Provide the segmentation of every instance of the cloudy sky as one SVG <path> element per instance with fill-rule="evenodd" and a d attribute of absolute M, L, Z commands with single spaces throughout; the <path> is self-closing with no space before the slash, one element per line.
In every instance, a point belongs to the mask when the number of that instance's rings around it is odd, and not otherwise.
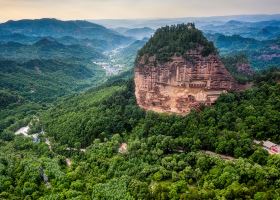
<path fill-rule="evenodd" d="M 10 19 L 53 17 L 61 19 L 101 19 L 150 18 L 166 18 L 208 16 L 236 15 L 241 14 L 276 14 L 280 13 L 280 0 L 0 0 L 0 20 L 3 21 Z"/>

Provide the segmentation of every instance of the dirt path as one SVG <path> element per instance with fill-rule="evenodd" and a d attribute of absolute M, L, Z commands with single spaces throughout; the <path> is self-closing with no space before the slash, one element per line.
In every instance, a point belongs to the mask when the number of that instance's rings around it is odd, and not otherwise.
<path fill-rule="evenodd" d="M 231 161 L 236 160 L 236 158 L 229 156 L 221 154 L 216 153 L 211 151 L 201 151 L 201 152 L 210 156 L 215 156 L 219 157 L 224 160 L 233 160 Z"/>

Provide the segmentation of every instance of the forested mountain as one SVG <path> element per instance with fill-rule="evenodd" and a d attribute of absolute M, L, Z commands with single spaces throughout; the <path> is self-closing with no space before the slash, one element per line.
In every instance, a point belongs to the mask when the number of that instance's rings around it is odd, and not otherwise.
<path fill-rule="evenodd" d="M 61 21 L 53 19 L 42 19 L 38 20 L 30 20 L 10 21 L 0 25 L 0 97 L 1 101 L 0 124 L 0 132 L 12 125 L 19 126 L 24 119 L 28 118 L 40 110 L 44 109 L 58 98 L 82 91 L 87 88 L 94 87 L 102 83 L 107 79 L 105 70 L 100 66 L 93 63 L 94 60 L 98 60 L 107 59 L 103 52 L 117 47 L 120 45 L 129 44 L 131 39 L 98 25 L 83 21 Z"/>
<path fill-rule="evenodd" d="M 36 42 L 42 38 L 39 37 L 27 36 L 23 34 L 16 33 L 12 33 L 8 32 L 7 33 L 3 33 L 1 34 L 0 32 L 0 43 L 15 42 L 25 44 L 31 44 Z"/>
<path fill-rule="evenodd" d="M 55 19 L 51 19 L 45 18 L 47 19 L 26 20 L 10 21 L 0 24 L 0 40 L 5 42 L 12 41 L 24 43 L 29 42 L 34 42 L 44 37 L 60 38 L 67 37 L 71 37 L 76 39 L 76 41 L 88 41 L 87 43 L 96 47 L 98 47 L 98 43 L 105 43 L 108 47 L 113 48 L 123 45 L 127 44 L 133 40 L 114 31 L 97 24 L 91 23 L 87 21 L 83 21 L 79 20 L 75 21 L 63 21 Z"/>
<path fill-rule="evenodd" d="M 130 29 L 132 28 L 136 28 L 149 27 L 153 29 L 157 29 L 164 26 L 169 25 L 180 24 L 190 22 L 194 22 L 198 26 L 196 27 L 202 28 L 203 26 L 212 25 L 222 25 L 228 22 L 229 21 L 252 22 L 275 21 L 279 21 L 280 19 L 280 14 L 267 15 L 265 14 L 263 15 L 238 15 L 222 16 L 200 17 L 192 17 L 176 18 L 154 19 L 111 19 L 89 20 L 95 23 L 100 24 L 107 27 L 114 28 L 121 27 Z"/>
<path fill-rule="evenodd" d="M 44 143 L 33 143 L 31 139 L 17 136 L 14 138 L 13 133 L 6 132 L 1 134 L 1 149 L 6 155 L 1 154 L 1 180 L 5 183 L 0 189 L 1 198 L 7 199 L 29 197 L 33 199 L 43 198 L 84 199 L 193 199 L 241 198 L 272 199 L 279 197 L 278 188 L 274 183 L 279 181 L 280 173 L 278 164 L 279 156 L 269 156 L 267 152 L 257 145 L 253 143 L 253 139 L 265 139 L 270 138 L 276 142 L 280 142 L 279 135 L 280 104 L 279 100 L 280 86 L 275 81 L 279 80 L 279 72 L 273 71 L 255 78 L 255 87 L 247 91 L 239 93 L 231 93 L 223 95 L 213 107 L 203 108 L 201 112 L 193 112 L 186 117 L 157 114 L 150 112 L 145 112 L 137 106 L 134 95 L 133 81 L 122 81 L 112 82 L 77 96 L 70 97 L 57 103 L 48 111 L 41 114 L 40 119 L 46 133 L 40 140 L 50 140 L 51 147 Z"/>
<path fill-rule="evenodd" d="M 227 36 L 220 34 L 216 34 L 212 35 L 210 34 L 206 34 L 207 38 L 214 42 L 215 45 L 218 49 L 221 55 L 238 54 L 242 53 L 248 57 L 251 64 L 255 69 L 261 69 L 268 68 L 273 66 L 275 67 L 279 66 L 280 58 L 280 34 L 278 38 L 270 40 L 262 40 L 262 41 L 251 38 L 245 38 L 238 35 Z"/>
<path fill-rule="evenodd" d="M 52 99 L 63 94 L 70 92 L 70 94 L 72 90 L 77 90 L 84 87 L 89 86 L 86 80 L 89 80 L 95 76 L 96 81 L 102 80 L 103 73 L 101 69 L 93 69 L 88 66 L 84 66 L 74 60 L 67 62 L 56 60 L 33 59 L 22 63 L 14 61 L 0 60 L 0 65 L 1 83 L 0 81 L 1 88 L 17 91 L 22 95 L 27 97 L 30 99 L 40 101 L 49 101 L 46 99 Z"/>
<path fill-rule="evenodd" d="M 137 54 L 138 51 L 146 44 L 147 40 L 145 39 L 141 40 L 137 40 L 124 48 L 120 49 L 121 50 L 117 52 L 115 57 L 116 57 L 117 62 L 122 63 L 125 67 L 126 65 L 126 69 L 130 70 L 134 64 Z"/>
<path fill-rule="evenodd" d="M 188 50 L 193 50 L 202 46 L 203 48 L 202 52 L 203 56 L 207 56 L 212 53 L 217 52 L 212 42 L 207 41 L 203 34 L 200 30 L 196 29 L 194 24 L 188 23 L 190 24 L 182 24 L 170 26 L 163 27 L 157 30 L 151 39 L 144 46 L 138 53 L 138 58 L 142 57 L 143 55 L 154 56 L 156 57 L 158 61 L 166 61 L 175 55 L 179 55 L 183 56 Z"/>
<path fill-rule="evenodd" d="M 0 131 L 8 127 L 12 124 L 29 116 L 37 110 L 37 111 L 47 104 L 53 102 L 59 97 L 79 92 L 87 88 L 97 86 L 106 80 L 105 73 L 101 68 L 89 62 L 88 63 L 69 58 L 67 62 L 60 60 L 56 60 L 36 59 L 23 62 L 4 60 L 0 60 L 0 103 L 1 107 L 0 118 Z"/>
<path fill-rule="evenodd" d="M 239 83 L 243 83 L 243 84 L 251 82 L 255 73 L 255 71 L 250 64 L 250 63 L 246 55 L 242 54 L 238 54 L 234 55 L 229 55 L 222 57 L 222 61 L 225 66 L 230 73 Z"/>
<path fill-rule="evenodd" d="M 280 33 L 280 21 L 278 20 L 263 21 L 253 22 L 247 22 L 241 21 L 231 20 L 221 25 L 210 24 L 203 26 L 199 27 L 205 32 L 208 33 L 220 33 L 226 35 L 239 35 L 243 37 L 249 38 L 253 38 L 259 40 L 263 40 L 274 39 L 278 37 Z"/>
<path fill-rule="evenodd" d="M 241 23 L 237 21 L 221 22 L 206 26 L 207 31 L 203 33 L 195 28 L 194 24 L 163 27 L 156 31 L 150 43 L 146 39 L 136 40 L 96 24 L 84 21 L 62 21 L 54 19 L 9 21 L 0 25 L 0 199 L 29 199 L 33 200 L 62 199 L 90 200 L 109 199 L 123 200 L 146 199 L 277 199 L 280 195 L 280 155 L 271 155 L 255 140 L 268 141 L 280 144 L 280 88 L 279 55 L 278 22 Z M 176 54 L 182 55 L 189 50 L 204 46 L 203 55 L 207 56 L 212 53 L 221 53 L 224 65 L 234 78 L 241 82 L 248 83 L 253 86 L 249 90 L 223 93 L 212 107 L 201 106 L 185 116 L 155 113 L 141 109 L 136 102 L 133 68 L 137 53 L 142 48 L 138 54 L 154 56 L 163 61 Z M 123 73 L 113 76 L 109 73 L 117 69 Z M 164 22 L 155 20 L 150 23 L 160 24 Z M 250 65 L 254 67 L 256 71 L 251 71 Z M 251 37 L 246 39 L 247 32 Z"/>
<path fill-rule="evenodd" d="M 69 59 L 74 58 L 85 59 L 89 60 L 90 59 L 99 59 L 104 56 L 95 49 L 91 47 L 83 46 L 78 44 L 74 45 L 64 45 L 58 42 L 52 38 L 44 38 L 36 42 L 31 45 L 21 44 L 22 43 L 11 42 L 0 44 L 0 57 L 4 59 L 18 60 L 41 59 Z"/>
<path fill-rule="evenodd" d="M 215 33 L 217 34 L 206 34 L 206 37 L 215 43 L 215 44 L 219 49 L 221 53 L 229 53 L 234 50 L 239 51 L 245 50 L 246 48 L 248 49 L 261 48 L 263 41 L 261 41 L 251 38 L 245 38 L 238 35 L 227 36 L 219 33 Z"/>
<path fill-rule="evenodd" d="M 37 112 L 41 109 L 45 109 L 58 98 L 80 92 L 88 88 L 95 87 L 107 80 L 106 70 L 111 70 L 95 63 L 101 63 L 108 62 L 109 56 L 105 52 L 113 50 L 122 46 L 128 45 L 134 40 L 102 26 L 85 21 L 64 21 L 53 19 L 39 19 L 35 20 L 28 20 L 10 21 L 0 24 L 0 84 L 1 88 L 0 97 L 2 106 L 0 120 L 0 129 L 1 131 Z M 108 66 L 113 69 L 116 66 Z"/>
<path fill-rule="evenodd" d="M 50 36 L 54 37 L 71 36 L 81 38 L 100 39 L 105 40 L 109 39 L 116 40 L 122 40 L 126 38 L 119 34 L 100 25 L 92 23 L 85 21 L 63 21 L 55 19 L 50 19 L 46 18 L 44 19 L 28 20 L 10 21 L 0 24 L 0 30 L 7 31 L 11 33 L 18 33 L 33 36 L 42 36 L 40 37 Z"/>

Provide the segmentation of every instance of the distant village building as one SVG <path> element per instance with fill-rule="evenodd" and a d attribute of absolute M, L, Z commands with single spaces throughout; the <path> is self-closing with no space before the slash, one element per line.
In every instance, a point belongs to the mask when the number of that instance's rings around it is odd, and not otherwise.
<path fill-rule="evenodd" d="M 65 159 L 67 160 L 65 160 L 68 167 L 70 167 L 72 165 L 72 161 L 68 158 Z"/>
<path fill-rule="evenodd" d="M 122 143 L 119 148 L 118 152 L 122 154 L 127 153 L 127 144 L 126 143 Z"/>
<path fill-rule="evenodd" d="M 270 150 L 268 151 L 272 154 L 276 154 L 280 153 L 280 150 L 278 145 L 273 143 L 269 141 L 263 141 L 263 147 L 268 150 Z"/>
<path fill-rule="evenodd" d="M 254 143 L 259 144 L 261 144 L 263 148 L 269 152 L 271 154 L 280 154 L 280 146 L 272 142 L 267 140 L 268 141 L 260 141 L 254 140 Z"/>

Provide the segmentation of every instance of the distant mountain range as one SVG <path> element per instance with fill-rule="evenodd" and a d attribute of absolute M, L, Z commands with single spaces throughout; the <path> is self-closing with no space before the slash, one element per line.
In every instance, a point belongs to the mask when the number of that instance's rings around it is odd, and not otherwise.
<path fill-rule="evenodd" d="M 278 37 L 280 34 L 280 20 L 263 21 L 257 22 L 245 22 L 232 20 L 220 25 L 210 24 L 202 26 L 201 28 L 204 32 L 209 33 L 220 33 L 226 35 L 239 35 L 243 37 L 250 38 L 254 38 L 260 40 L 270 39 L 274 39 Z"/>
<path fill-rule="evenodd" d="M 237 35 L 228 36 L 218 33 L 213 34 L 206 34 L 206 36 L 209 40 L 213 41 L 215 45 L 223 56 L 229 55 L 244 54 L 248 57 L 251 64 L 255 69 L 261 69 L 268 68 L 272 66 L 279 67 L 280 59 L 280 35 L 275 39 L 262 40 L 258 40 L 251 38 L 247 38 Z"/>
<path fill-rule="evenodd" d="M 87 20 L 95 23 L 100 24 L 106 27 L 113 28 L 123 27 L 130 28 L 136 28 L 149 27 L 155 29 L 163 26 L 183 23 L 194 22 L 199 29 L 201 26 L 209 24 L 209 23 L 217 25 L 222 24 L 231 20 L 239 21 L 252 22 L 267 21 L 276 20 L 280 20 L 280 14 L 275 14 L 273 15 L 240 15 L 224 16 L 202 17 L 192 17 L 176 18 L 154 19 L 115 19 L 93 20 Z"/>
<path fill-rule="evenodd" d="M 103 55 L 94 49 L 90 47 L 83 46 L 78 44 L 74 45 L 65 45 L 59 42 L 52 38 L 44 38 L 31 45 L 27 44 L 23 44 L 15 42 L 11 42 L 5 43 L 0 44 L 0 57 L 6 59 L 18 60 L 41 59 L 66 59 L 72 58 L 87 59 L 91 59 L 102 58 Z"/>
<path fill-rule="evenodd" d="M 184 18 L 164 19 L 156 19 L 122 20 L 89 20 L 96 23 L 101 24 L 109 28 L 112 28 L 125 35 L 125 31 L 136 30 L 141 30 L 145 27 L 152 29 L 156 29 L 160 27 L 168 25 L 172 25 L 191 22 L 195 24 L 199 29 L 206 33 L 221 33 L 225 35 L 239 35 L 243 37 L 253 38 L 260 40 L 273 39 L 277 38 L 280 34 L 280 14 L 273 15 L 245 15 L 229 16 L 207 17 L 188 17 Z M 129 36 L 138 35 L 134 33 L 135 34 L 128 34 Z"/>
<path fill-rule="evenodd" d="M 280 15 L 265 16 L 260 16 L 239 16 L 202 18 L 161 19 L 157 20 L 120 20 L 94 21 L 103 25 L 85 21 L 63 21 L 55 19 L 45 19 L 10 21 L 0 24 L 0 83 L 2 88 L 31 100 L 36 101 L 55 100 L 55 98 L 69 93 L 76 92 L 100 83 L 107 79 L 104 67 L 95 63 L 114 67 L 124 66 L 125 70 L 133 68 L 136 54 L 139 49 L 144 46 L 148 38 L 156 32 L 154 28 L 168 24 L 183 23 L 190 21 L 196 22 L 196 26 L 202 30 L 207 38 L 215 43 L 222 56 L 243 54 L 247 56 L 252 66 L 256 69 L 261 69 L 280 65 Z M 103 24 L 111 28 L 106 28 Z"/>
<path fill-rule="evenodd" d="M 54 101 L 57 97 L 73 93 L 98 84 L 106 79 L 105 70 L 101 67 L 93 64 L 93 60 L 104 59 L 103 51 L 108 51 L 117 47 L 130 44 L 134 39 L 124 36 L 117 32 L 96 24 L 85 21 L 62 21 L 55 19 L 38 19 L 34 20 L 28 20 L 10 21 L 0 24 L 0 84 L 2 89 L 9 93 L 15 93 L 23 97 L 24 100 L 29 100 L 39 102 Z"/>
<path fill-rule="evenodd" d="M 76 21 L 63 21 L 55 19 L 51 19 L 45 18 L 47 19 L 24 20 L 14 21 L 10 21 L 0 24 L 0 41 L 6 40 L 22 42 L 33 42 L 39 39 L 37 37 L 49 37 L 58 38 L 67 37 L 71 37 L 75 38 L 79 40 L 95 40 L 102 41 L 110 46 L 114 47 L 131 42 L 132 39 L 120 34 L 114 30 L 108 29 L 103 26 L 85 21 L 78 20 Z"/>
<path fill-rule="evenodd" d="M 36 59 L 23 62 L 19 62 L 11 60 L 4 60 L 0 59 L 0 84 L 1 90 L 5 90 L 14 93 L 16 93 L 24 97 L 24 99 L 36 102 L 50 102 L 54 100 L 58 97 L 80 91 L 84 88 L 92 86 L 102 80 L 103 74 L 101 70 L 95 69 L 94 70 L 86 66 L 77 63 L 72 60 L 65 62 L 59 60 L 49 59 Z M 90 79 L 93 82 L 89 82 Z"/>
<path fill-rule="evenodd" d="M 102 39 L 106 39 L 109 37 L 119 37 L 120 40 L 122 37 L 121 35 L 100 25 L 84 21 L 76 20 L 78 21 L 63 21 L 55 19 L 51 19 L 46 18 L 46 19 L 27 20 L 11 21 L 7 21 L 6 23 L 0 24 L 0 28 L 4 31 L 8 31 L 12 33 L 19 33 L 31 36 L 50 36 L 57 37 L 68 36 L 72 36 L 78 38 L 87 38 Z"/>

